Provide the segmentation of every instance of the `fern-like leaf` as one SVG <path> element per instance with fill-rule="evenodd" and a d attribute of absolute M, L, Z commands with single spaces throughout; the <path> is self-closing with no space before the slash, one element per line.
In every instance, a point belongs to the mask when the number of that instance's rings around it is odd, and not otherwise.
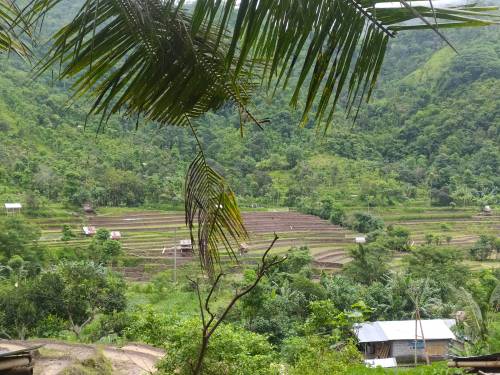
<path fill-rule="evenodd" d="M 221 175 L 216 172 L 207 162 L 201 151 L 190 165 L 187 173 L 186 182 L 185 203 L 186 223 L 190 231 L 194 250 L 198 253 L 202 268 L 206 270 L 210 276 L 214 274 L 215 265 L 220 264 L 219 248 L 223 247 L 231 259 L 236 260 L 234 248 L 247 238 L 247 233 L 236 202 L 235 196 Z"/>

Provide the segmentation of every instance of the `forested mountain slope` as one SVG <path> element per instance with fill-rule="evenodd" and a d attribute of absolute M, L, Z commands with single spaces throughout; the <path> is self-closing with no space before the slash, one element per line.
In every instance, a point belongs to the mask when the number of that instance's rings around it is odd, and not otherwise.
<path fill-rule="evenodd" d="M 287 106 L 291 93 L 285 89 L 272 98 L 263 93 L 256 96 L 253 110 L 255 117 L 271 119 L 262 131 L 249 122 L 240 130 L 239 115 L 229 107 L 207 115 L 197 121 L 202 142 L 211 161 L 228 179 L 244 204 L 286 205 L 306 205 L 328 198 L 359 204 L 386 205 L 409 199 L 432 199 L 434 204 L 473 204 L 498 202 L 500 181 L 500 28 L 447 32 L 461 54 L 456 54 L 431 33 L 421 32 L 399 37 L 391 45 L 376 93 L 369 104 L 362 107 L 356 121 L 339 111 L 335 122 L 324 135 L 324 128 L 298 127 L 299 111 Z M 87 102 L 69 102 L 69 83 L 54 82 L 49 74 L 31 82 L 30 66 L 20 61 L 3 57 L 0 63 L 0 200 L 15 199 L 22 194 L 34 205 L 45 200 L 78 204 L 90 200 L 102 205 L 176 204 L 181 202 L 184 173 L 194 154 L 194 142 L 187 129 L 168 127 L 159 130 L 154 124 L 136 123 L 136 119 L 112 118 L 100 134 L 96 136 L 99 119 L 91 118 L 85 127 Z M 57 17 L 48 21 L 50 27 L 58 22 Z"/>

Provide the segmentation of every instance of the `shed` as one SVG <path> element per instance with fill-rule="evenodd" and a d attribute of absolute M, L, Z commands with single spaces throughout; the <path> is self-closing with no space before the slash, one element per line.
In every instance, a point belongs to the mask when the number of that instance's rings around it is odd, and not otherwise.
<path fill-rule="evenodd" d="M 189 239 L 183 239 L 185 240 L 180 240 L 179 244 L 179 248 L 181 252 L 181 254 L 187 254 L 191 253 L 193 249 L 192 245 L 192 241 Z"/>
<path fill-rule="evenodd" d="M 32 375 L 33 373 L 33 369 L 35 352 L 44 345 L 35 345 L 37 346 L 28 347 L 20 349 L 5 351 L 0 348 L 0 373 L 3 374 Z"/>
<path fill-rule="evenodd" d="M 490 215 L 492 214 L 492 210 L 490 206 L 489 205 L 485 205 L 483 208 L 483 213 L 486 215 Z"/>
<path fill-rule="evenodd" d="M 85 203 L 82 208 L 85 213 L 95 213 L 95 212 L 91 203 Z"/>
<path fill-rule="evenodd" d="M 87 236 L 92 236 L 96 234 L 96 228 L 93 226 L 83 226 L 82 231 L 83 229 L 83 233 Z"/>
<path fill-rule="evenodd" d="M 391 321 L 380 321 L 363 323 L 355 325 L 354 330 L 367 359 L 384 358 L 394 358 L 399 362 L 412 362 L 416 353 L 419 359 L 424 359 L 426 352 L 430 359 L 442 359 L 447 357 L 450 345 L 456 338 L 450 328 L 456 322 L 451 319 L 420 320 L 417 325 L 415 320 Z"/>
<path fill-rule="evenodd" d="M 359 244 L 363 244 L 366 243 L 366 237 L 362 236 L 356 236 L 355 239 L 355 243 Z"/>
<path fill-rule="evenodd" d="M 120 240 L 122 236 L 121 237 L 121 232 L 119 231 L 111 231 L 110 234 L 110 239 L 113 240 Z"/>
<path fill-rule="evenodd" d="M 4 206 L 7 214 L 13 214 L 20 213 L 22 208 L 22 204 L 20 203 L 5 203 Z"/>
<path fill-rule="evenodd" d="M 244 254 L 248 253 L 249 245 L 246 243 L 244 242 L 239 244 L 239 249 L 240 255 L 244 255 Z"/>

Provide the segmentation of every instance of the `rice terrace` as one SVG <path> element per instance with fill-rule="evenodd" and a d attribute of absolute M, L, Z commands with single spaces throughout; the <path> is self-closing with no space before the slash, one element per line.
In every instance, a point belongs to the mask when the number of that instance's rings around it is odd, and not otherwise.
<path fill-rule="evenodd" d="M 42 229 L 42 235 L 39 242 L 49 247 L 86 247 L 91 239 L 83 236 L 82 227 L 87 225 L 114 231 L 119 231 L 122 235 L 121 242 L 127 259 L 123 262 L 130 265 L 121 265 L 116 268 L 130 280 L 145 281 L 157 272 L 174 267 L 174 247 L 178 247 L 181 240 L 190 238 L 182 212 L 172 212 L 129 210 L 125 209 L 111 210 L 102 209 L 103 213 L 88 215 L 82 214 L 65 217 L 39 219 L 35 220 Z M 350 260 L 348 251 L 354 244 L 357 233 L 314 216 L 287 210 L 277 209 L 269 211 L 244 212 L 243 216 L 249 233 L 248 246 L 240 261 L 250 262 L 258 260 L 275 232 L 280 237 L 274 249 L 275 253 L 285 252 L 292 247 L 308 247 L 314 258 L 314 267 L 319 271 L 336 272 Z M 498 213 L 486 216 L 476 209 L 459 209 L 453 210 L 425 208 L 402 209 L 374 211 L 383 218 L 387 225 L 396 225 L 409 228 L 412 240 L 415 244 L 424 243 L 426 234 L 437 234 L 444 243 L 449 236 L 448 245 L 465 249 L 471 246 L 479 237 L 478 233 L 493 234 L 500 232 L 500 217 Z M 68 224 L 75 233 L 81 233 L 78 237 L 69 241 L 61 242 L 61 231 L 64 224 Z M 191 253 L 183 254 L 179 251 L 177 258 L 177 266 L 194 261 Z M 475 267 L 482 266 L 474 262 Z"/>

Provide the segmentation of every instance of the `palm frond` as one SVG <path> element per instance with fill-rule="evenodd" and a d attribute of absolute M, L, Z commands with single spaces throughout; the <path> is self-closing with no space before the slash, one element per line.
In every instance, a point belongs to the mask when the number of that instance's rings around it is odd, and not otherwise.
<path fill-rule="evenodd" d="M 0 0 L 0 53 L 5 52 L 13 52 L 22 57 L 27 57 L 29 54 L 29 48 L 21 39 L 19 34 L 29 31 L 21 16 L 21 11 L 12 0 Z"/>
<path fill-rule="evenodd" d="M 229 34 L 230 48 L 226 57 L 226 65 L 236 64 L 236 71 L 250 61 L 262 61 L 265 66 L 263 77 L 269 86 L 291 84 L 290 79 L 294 70 L 298 71 L 298 78 L 294 84 L 294 93 L 290 105 L 297 106 L 302 91 L 308 92 L 303 108 L 302 124 L 304 124 L 315 106 L 315 123 L 321 123 L 326 117 L 326 126 L 331 123 L 335 107 L 345 90 L 347 98 L 346 104 L 349 112 L 364 99 L 368 100 L 373 90 L 383 59 L 389 37 L 394 36 L 396 31 L 414 28 L 434 29 L 439 34 L 438 27 L 460 27 L 492 24 L 494 15 L 488 12 L 495 8 L 459 7 L 455 9 L 439 8 L 426 1 L 417 1 L 418 9 L 404 0 L 389 2 L 385 0 L 312 0 L 306 1 L 284 0 L 243 0 L 239 2 L 232 0 L 198 0 L 193 14 L 193 30 L 205 27 L 219 33 L 219 41 Z M 438 24 L 432 24 L 425 19 L 432 16 Z M 230 24 L 234 17 L 236 21 L 233 28 Z"/>
<path fill-rule="evenodd" d="M 190 230 L 194 250 L 198 253 L 202 266 L 210 275 L 214 275 L 214 268 L 216 264 L 220 264 L 219 247 L 223 246 L 231 259 L 236 260 L 234 248 L 247 238 L 247 233 L 233 193 L 223 178 L 213 168 L 209 166 L 202 151 L 200 152 L 190 165 L 187 173 L 185 199 L 186 224 Z M 197 227 L 197 237 L 193 236 Z"/>
<path fill-rule="evenodd" d="M 471 294 L 471 293 L 464 289 L 462 286 L 459 290 L 459 297 L 461 301 L 462 308 L 464 309 L 466 317 L 464 323 L 465 328 L 465 332 L 468 337 L 474 341 L 484 338 L 486 331 L 486 322 L 480 307 Z"/>
<path fill-rule="evenodd" d="M 192 32 L 190 19 L 174 1 L 140 1 L 86 0 L 76 18 L 57 33 L 49 57 L 38 69 L 42 72 L 59 63 L 62 67 L 58 78 L 76 78 L 73 87 L 76 97 L 91 94 L 95 99 L 91 112 L 107 117 L 124 109 L 126 115 L 142 114 L 145 119 L 163 124 L 187 125 L 187 117 L 196 117 L 210 110 L 217 109 L 229 100 L 243 106 L 247 103 L 252 85 L 245 73 L 235 76 L 233 68 L 223 65 L 225 50 L 222 45 L 216 47 L 216 36 L 212 30 L 201 29 L 196 33 Z M 48 1 L 52 5 L 58 1 Z"/>
<path fill-rule="evenodd" d="M 491 293 L 489 302 L 494 311 L 497 312 L 500 310 L 500 281 L 495 287 Z"/>

